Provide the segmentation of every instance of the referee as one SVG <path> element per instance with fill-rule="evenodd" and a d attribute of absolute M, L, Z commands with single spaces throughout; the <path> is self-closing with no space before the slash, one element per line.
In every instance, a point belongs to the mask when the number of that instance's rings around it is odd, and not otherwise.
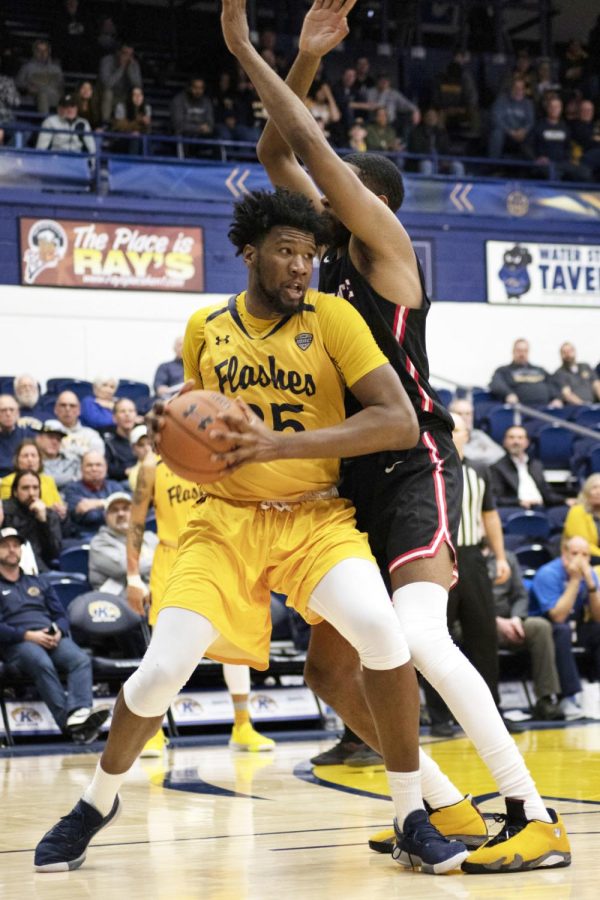
<path fill-rule="evenodd" d="M 456 622 L 460 623 L 462 639 L 461 648 L 485 680 L 498 706 L 498 646 L 495 608 L 492 587 L 488 574 L 486 561 L 481 549 L 482 530 L 496 558 L 497 572 L 495 583 L 502 584 L 510 577 L 511 572 L 505 556 L 502 527 L 492 494 L 490 474 L 486 466 L 465 460 L 464 447 L 470 438 L 464 419 L 452 412 L 454 423 L 453 440 L 462 463 L 463 481 L 463 498 L 457 550 L 459 581 L 449 594 L 448 611 L 448 625 L 451 633 Z M 425 682 L 425 690 L 431 722 L 431 735 L 449 737 L 453 732 L 450 712 L 438 693 Z"/>

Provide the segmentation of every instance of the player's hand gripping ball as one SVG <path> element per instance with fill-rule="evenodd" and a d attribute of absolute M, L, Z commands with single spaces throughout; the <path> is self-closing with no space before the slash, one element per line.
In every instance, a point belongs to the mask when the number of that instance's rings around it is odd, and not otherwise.
<path fill-rule="evenodd" d="M 193 390 L 177 395 L 165 405 L 163 414 L 165 422 L 160 434 L 159 452 L 166 465 L 179 476 L 193 482 L 207 483 L 218 481 L 227 465 L 221 460 L 212 461 L 213 454 L 227 452 L 235 447 L 235 441 L 215 438 L 215 434 L 231 430 L 218 420 L 219 413 L 226 412 L 235 418 L 244 419 L 244 413 L 237 404 L 218 392 L 203 390 Z"/>

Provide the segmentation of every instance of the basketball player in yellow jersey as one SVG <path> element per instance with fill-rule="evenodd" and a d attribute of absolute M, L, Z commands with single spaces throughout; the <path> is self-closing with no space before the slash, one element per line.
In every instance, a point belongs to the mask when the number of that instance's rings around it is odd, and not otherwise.
<path fill-rule="evenodd" d="M 151 455 L 142 462 L 135 488 L 131 512 L 131 520 L 127 543 L 128 585 L 128 602 L 136 612 L 143 614 L 144 604 L 150 598 L 149 624 L 154 627 L 165 591 L 167 579 L 176 557 L 178 537 L 185 525 L 193 503 L 201 496 L 198 486 L 181 478 L 170 470 L 163 461 Z M 234 710 L 234 723 L 230 744 L 233 748 L 255 752 L 272 749 L 276 742 L 254 730 L 250 720 L 248 701 L 250 689 L 249 667 L 224 664 L 223 675 L 232 699 Z M 154 503 L 159 543 L 154 554 L 149 590 L 140 577 L 139 562 L 141 549 L 140 533 L 143 537 L 145 521 L 150 503 Z M 165 738 L 161 727 L 143 748 L 141 756 L 159 756 L 165 745 Z"/>
<path fill-rule="evenodd" d="M 353 505 L 336 494 L 340 458 L 412 447 L 419 437 L 415 413 L 398 377 L 377 346 L 360 313 L 338 298 L 309 290 L 316 247 L 326 240 L 324 219 L 304 195 L 281 191 L 252 193 L 236 204 L 229 236 L 248 269 L 248 289 L 223 307 L 194 315 L 188 325 L 183 352 L 185 375 L 192 383 L 221 390 L 227 397 L 245 399 L 246 418 L 236 421 L 224 415 L 222 429 L 214 427 L 215 456 L 226 462 L 223 480 L 205 486 L 205 497 L 195 506 L 182 534 L 150 643 L 138 670 L 127 680 L 116 702 L 107 743 L 92 781 L 73 810 L 43 837 L 35 852 L 35 870 L 44 872 L 74 869 L 83 863 L 89 841 L 114 820 L 122 805 L 117 791 L 147 740 L 156 732 L 171 701 L 188 679 L 201 655 L 264 669 L 269 663 L 270 590 L 285 592 L 291 605 L 310 622 L 329 621 L 355 649 L 363 668 L 363 685 L 378 733 L 397 821 L 399 862 L 437 875 L 459 866 L 468 854 L 463 843 L 446 839 L 433 827 L 423 806 L 419 762 L 419 692 L 407 644 L 365 535 L 357 531 Z M 347 386 L 361 407 L 354 415 L 344 418 L 344 391 Z M 236 443 L 229 453 L 219 453 L 223 437 Z"/>

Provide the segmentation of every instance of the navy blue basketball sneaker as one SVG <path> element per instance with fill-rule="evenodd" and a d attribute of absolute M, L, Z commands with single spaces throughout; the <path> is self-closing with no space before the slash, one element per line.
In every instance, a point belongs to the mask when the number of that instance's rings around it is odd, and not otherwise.
<path fill-rule="evenodd" d="M 85 860 L 88 845 L 99 831 L 115 821 L 121 811 L 122 805 L 118 795 L 111 810 L 104 818 L 97 809 L 81 798 L 71 812 L 59 820 L 44 836 L 36 847 L 34 861 L 34 869 L 38 872 L 61 872 L 79 868 Z"/>
<path fill-rule="evenodd" d="M 396 842 L 392 852 L 393 859 L 406 868 L 421 868 L 422 872 L 429 874 L 442 874 L 459 868 L 470 852 L 462 842 L 446 839 L 431 823 L 425 809 L 418 809 L 409 814 L 405 820 L 401 832 L 396 819 L 394 823 Z"/>

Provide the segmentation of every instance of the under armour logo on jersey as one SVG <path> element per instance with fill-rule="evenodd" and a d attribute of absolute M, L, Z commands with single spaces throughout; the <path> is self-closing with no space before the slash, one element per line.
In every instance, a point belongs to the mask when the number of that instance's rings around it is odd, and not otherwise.
<path fill-rule="evenodd" d="M 304 351 L 307 350 L 312 343 L 313 339 L 313 335 L 309 333 L 302 333 L 295 336 L 295 341 L 299 348 Z"/>
<path fill-rule="evenodd" d="M 216 337 L 216 344 L 219 345 L 222 343 L 228 344 L 230 340 L 230 337 L 231 336 L 227 335 L 223 337 L 219 336 Z"/>

